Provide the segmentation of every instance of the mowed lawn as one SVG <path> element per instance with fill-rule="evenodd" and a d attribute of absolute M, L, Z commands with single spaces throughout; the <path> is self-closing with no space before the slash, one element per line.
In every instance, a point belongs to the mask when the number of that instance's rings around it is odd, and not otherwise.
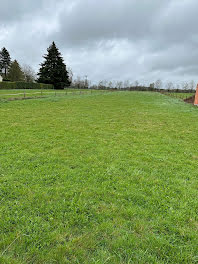
<path fill-rule="evenodd" d="M 113 92 L 105 94 L 78 95 L 7 102 L 0 102 L 0 263 L 34 263 L 38 264 L 67 263 L 198 263 L 198 221 L 197 217 L 198 201 L 197 179 L 198 175 L 198 108 L 162 94 L 145 92 Z"/>
<path fill-rule="evenodd" d="M 33 98 L 36 97 L 47 97 L 62 96 L 72 94 L 83 94 L 87 93 L 100 92 L 101 94 L 101 91 L 94 90 L 88 89 L 76 89 L 68 88 L 64 90 L 42 89 L 11 89 L 3 90 L 5 89 L 0 89 L 0 102 L 5 100 L 12 99 L 22 99 L 25 97 Z"/>

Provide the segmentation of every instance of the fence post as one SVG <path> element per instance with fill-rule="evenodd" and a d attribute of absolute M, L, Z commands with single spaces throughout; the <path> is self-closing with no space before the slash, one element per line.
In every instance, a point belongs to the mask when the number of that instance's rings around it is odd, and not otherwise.
<path fill-rule="evenodd" d="M 24 99 L 26 95 L 25 92 L 24 90 L 24 92 Z"/>

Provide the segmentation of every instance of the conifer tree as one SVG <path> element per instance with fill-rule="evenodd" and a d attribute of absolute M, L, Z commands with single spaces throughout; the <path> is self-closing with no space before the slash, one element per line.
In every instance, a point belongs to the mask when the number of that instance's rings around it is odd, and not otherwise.
<path fill-rule="evenodd" d="M 15 81 L 24 81 L 24 76 L 23 71 L 22 71 L 20 66 L 18 62 L 16 61 L 18 60 L 15 60 L 11 63 L 8 75 L 9 80 L 14 82 Z"/>
<path fill-rule="evenodd" d="M 45 62 L 41 63 L 41 67 L 38 73 L 38 77 L 37 81 L 43 83 L 49 84 L 53 84 L 55 89 L 64 89 L 64 87 L 69 86 L 70 86 L 70 82 L 67 70 L 66 71 L 66 66 L 60 52 L 59 51 L 54 42 L 53 42 L 47 50 L 47 54 L 42 57 L 44 57 L 44 61 Z"/>
<path fill-rule="evenodd" d="M 0 52 L 0 72 L 2 72 L 3 73 L 5 78 L 7 77 L 8 71 L 11 64 L 11 60 L 10 55 L 6 48 L 4 46 Z"/>

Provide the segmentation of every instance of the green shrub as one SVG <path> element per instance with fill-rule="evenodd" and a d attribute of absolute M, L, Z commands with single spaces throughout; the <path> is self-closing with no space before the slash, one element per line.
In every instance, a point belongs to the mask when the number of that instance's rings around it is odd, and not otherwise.
<path fill-rule="evenodd" d="M 5 81 L 7 82 L 0 82 L 0 89 L 54 89 L 54 86 L 51 84 L 35 83 L 19 82 L 9 82 Z"/>
<path fill-rule="evenodd" d="M 55 83 L 54 85 L 54 89 L 59 89 L 63 90 L 65 87 L 65 83 L 63 82 L 58 82 L 60 83 Z"/>

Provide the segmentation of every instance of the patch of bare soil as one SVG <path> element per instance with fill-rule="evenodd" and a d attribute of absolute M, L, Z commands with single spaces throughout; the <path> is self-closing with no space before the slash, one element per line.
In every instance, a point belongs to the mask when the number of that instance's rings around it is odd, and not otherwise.
<path fill-rule="evenodd" d="M 36 99 L 43 98 L 43 96 L 38 96 L 36 97 L 22 97 L 14 98 L 14 97 L 6 99 L 8 101 L 21 100 L 32 99 Z"/>
<path fill-rule="evenodd" d="M 184 99 L 184 102 L 192 104 L 194 104 L 195 96 L 196 95 L 192 96 L 186 99 Z"/>

